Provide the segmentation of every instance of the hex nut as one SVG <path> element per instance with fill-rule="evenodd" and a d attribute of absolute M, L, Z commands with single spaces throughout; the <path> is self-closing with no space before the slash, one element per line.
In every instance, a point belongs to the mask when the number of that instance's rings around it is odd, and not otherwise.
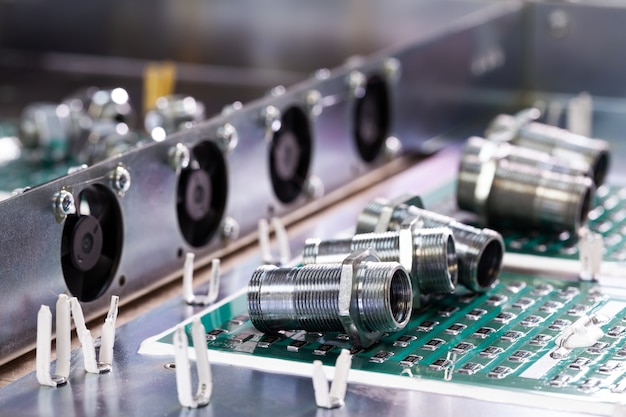
<path fill-rule="evenodd" d="M 354 280 L 357 269 L 360 263 L 368 261 L 373 262 L 378 262 L 378 258 L 373 250 L 367 249 L 353 252 L 342 262 L 340 278 L 338 301 L 339 317 L 346 333 L 352 342 L 354 346 L 366 348 L 370 346 L 380 338 L 381 332 L 372 332 L 365 328 L 361 319 L 358 303 L 356 299 L 357 291 Z"/>

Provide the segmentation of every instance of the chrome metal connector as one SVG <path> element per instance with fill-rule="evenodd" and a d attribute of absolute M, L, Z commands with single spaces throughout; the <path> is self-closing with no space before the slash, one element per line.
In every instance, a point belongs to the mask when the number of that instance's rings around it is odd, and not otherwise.
<path fill-rule="evenodd" d="M 409 225 L 401 230 L 378 233 L 369 233 L 356 235 L 348 238 L 322 241 L 316 238 L 306 240 L 303 252 L 302 264 L 321 264 L 342 262 L 352 251 L 370 248 L 374 249 L 382 261 L 399 262 L 410 274 L 414 293 L 413 298 L 414 307 L 420 307 L 421 294 L 442 293 L 449 293 L 455 290 L 457 279 L 457 258 L 454 238 L 449 228 L 419 229 Z"/>
<path fill-rule="evenodd" d="M 293 268 L 281 268 L 271 265 L 260 266 L 253 274 L 248 286 L 248 308 L 250 320 L 259 331 L 272 333 L 277 331 L 300 329 L 313 332 L 346 332 L 355 347 L 369 347 L 385 333 L 403 329 L 410 319 L 412 308 L 412 290 L 410 277 L 405 269 L 397 262 L 380 262 L 372 250 L 354 252 L 340 264 L 309 265 Z"/>
<path fill-rule="evenodd" d="M 465 153 L 479 156 L 489 154 L 498 159 L 529 166 L 535 167 L 539 169 L 572 176 L 593 177 L 594 173 L 592 172 L 591 167 L 587 162 L 579 159 L 565 159 L 561 157 L 554 156 L 536 149 L 522 147 L 506 141 L 502 141 L 492 138 L 490 140 L 474 136 L 469 138 L 465 145 Z"/>
<path fill-rule="evenodd" d="M 457 201 L 460 208 L 479 214 L 487 224 L 517 228 L 536 228 L 544 230 L 577 232 L 585 223 L 595 191 L 594 183 L 590 178 L 560 174 L 530 166 L 501 159 L 496 156 L 483 153 L 475 154 L 472 147 L 467 147 L 462 155 L 457 185 Z"/>
<path fill-rule="evenodd" d="M 491 139 L 495 135 L 501 140 L 507 132 L 510 143 L 522 147 L 538 150 L 563 160 L 572 161 L 582 161 L 589 164 L 593 173 L 593 179 L 596 186 L 600 186 L 604 181 L 609 167 L 610 151 L 608 142 L 600 139 L 595 139 L 573 133 L 567 130 L 533 121 L 540 115 L 538 109 L 526 109 L 514 116 L 503 114 L 497 116 L 491 123 L 486 131 L 486 136 Z"/>
<path fill-rule="evenodd" d="M 461 223 L 450 217 L 423 209 L 419 197 L 404 195 L 392 200 L 388 200 L 381 198 L 371 201 L 359 215 L 357 231 L 362 233 L 373 228 L 388 230 L 398 230 L 408 223 L 413 223 L 415 228 L 422 228 L 426 229 L 446 227 L 451 231 L 455 241 L 458 261 L 458 281 L 467 288 L 477 292 L 487 291 L 497 279 L 500 270 L 505 249 L 502 237 L 498 232 L 490 229 L 480 229 Z"/>

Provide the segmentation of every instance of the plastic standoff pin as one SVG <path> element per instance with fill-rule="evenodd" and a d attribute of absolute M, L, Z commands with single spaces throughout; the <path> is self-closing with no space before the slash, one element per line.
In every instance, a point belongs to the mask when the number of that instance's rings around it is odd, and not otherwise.
<path fill-rule="evenodd" d="M 277 260 L 271 252 L 270 237 L 270 230 L 268 221 L 263 218 L 259 220 L 258 224 L 259 244 L 263 263 L 268 264 L 274 264 L 283 265 L 288 263 L 291 258 L 291 254 L 287 232 L 281 220 L 277 217 L 272 217 L 271 222 L 279 247 L 279 256 Z"/>
<path fill-rule="evenodd" d="M 581 268 L 579 279 L 585 281 L 594 281 L 598 279 L 600 272 L 604 250 L 604 243 L 601 235 L 590 231 L 588 228 L 585 227 L 579 230 L 579 241 L 578 245 Z"/>
<path fill-rule="evenodd" d="M 351 355 L 347 349 L 342 350 L 336 361 L 334 378 L 329 390 L 329 385 L 323 369 L 322 362 L 318 360 L 313 361 L 313 372 L 312 379 L 317 407 L 330 409 L 343 406 L 347 387 L 347 380 L 352 361 Z"/>
<path fill-rule="evenodd" d="M 71 310 L 78 337 L 82 347 L 85 370 L 89 373 L 100 374 L 110 372 L 112 368 L 112 363 L 113 349 L 115 334 L 115 322 L 117 315 L 117 308 L 119 301 L 119 297 L 112 296 L 110 307 L 102 329 L 100 358 L 99 362 L 96 356 L 94 341 L 90 331 L 86 326 L 82 309 L 76 297 L 70 299 Z"/>
<path fill-rule="evenodd" d="M 194 408 L 198 408 L 208 405 L 210 401 L 213 387 L 208 352 L 206 348 L 205 331 L 204 327 L 198 318 L 195 318 L 191 326 L 192 340 L 194 346 L 198 379 L 198 389 L 195 396 L 192 393 L 192 388 L 190 366 L 188 354 L 188 339 L 183 325 L 179 325 L 174 334 L 175 365 L 176 373 L 176 383 L 179 402 L 183 407 Z"/>
<path fill-rule="evenodd" d="M 37 326 L 36 363 L 36 376 L 38 381 L 41 385 L 55 387 L 66 384 L 70 372 L 71 328 L 70 304 L 68 297 L 64 294 L 60 294 L 56 304 L 56 356 L 57 356 L 55 373 L 53 376 L 50 371 L 51 351 L 52 315 L 49 306 L 42 305 L 38 313 Z"/>
<path fill-rule="evenodd" d="M 193 283 L 194 263 L 195 255 L 192 253 L 187 253 L 185 259 L 183 277 L 183 295 L 186 303 L 192 305 L 206 305 L 214 303 L 217 299 L 219 294 L 220 278 L 220 259 L 213 259 L 211 263 L 211 271 L 208 291 L 206 296 L 199 295 L 195 295 L 193 291 Z"/>

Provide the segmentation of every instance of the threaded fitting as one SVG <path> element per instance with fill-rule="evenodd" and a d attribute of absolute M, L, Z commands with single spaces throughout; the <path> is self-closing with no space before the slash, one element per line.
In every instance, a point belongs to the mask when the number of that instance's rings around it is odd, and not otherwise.
<path fill-rule="evenodd" d="M 339 261 L 345 258 L 351 251 L 370 248 L 374 249 L 381 260 L 398 262 L 410 272 L 414 293 L 414 307 L 419 307 L 420 299 L 420 294 L 441 293 L 451 293 L 455 288 L 458 277 L 458 268 L 455 241 L 451 231 L 446 228 L 423 229 L 411 228 L 406 228 L 402 230 L 379 233 L 367 233 L 348 238 L 323 241 L 319 239 L 307 239 L 303 252 L 303 264 L 320 264 Z"/>
<path fill-rule="evenodd" d="M 489 140 L 475 136 L 469 138 L 466 143 L 464 153 L 478 156 L 483 155 L 488 152 L 492 153 L 494 158 L 506 160 L 515 163 L 532 166 L 540 169 L 573 176 L 593 176 L 592 168 L 587 162 L 581 159 L 572 159 L 566 160 L 535 149 L 514 145 L 508 142 L 500 141 L 493 137 Z"/>
<path fill-rule="evenodd" d="M 591 168 L 595 185 L 600 186 L 604 181 L 608 171 L 610 159 L 609 152 L 610 148 L 608 142 L 598 139 L 594 139 L 573 133 L 567 130 L 553 126 L 531 121 L 527 118 L 501 114 L 492 121 L 486 132 L 487 137 L 495 133 L 509 130 L 512 134 L 511 143 L 517 146 L 539 150 L 563 160 L 581 160 L 587 163 Z"/>
<path fill-rule="evenodd" d="M 482 216 L 488 224 L 516 228 L 535 228 L 551 231 L 567 231 L 577 232 L 586 220 L 595 191 L 593 181 L 586 177 L 574 177 L 543 170 L 530 166 L 502 160 L 484 161 L 474 155 L 464 153 L 462 157 L 457 187 L 457 201 L 460 208 L 474 212 Z"/>
<path fill-rule="evenodd" d="M 371 219 L 379 218 L 385 221 L 385 225 L 388 230 L 398 230 L 408 223 L 413 221 L 414 227 L 433 228 L 447 227 L 453 234 L 456 246 L 456 255 L 458 259 L 458 281 L 467 288 L 477 292 L 486 292 L 497 279 L 501 266 L 504 253 L 504 245 L 502 237 L 498 232 L 490 229 L 480 229 L 461 223 L 450 217 L 409 204 L 400 203 L 396 204 L 380 198 L 368 204 L 359 217 L 359 222 L 363 231 L 367 226 L 367 221 L 371 224 L 375 223 Z M 361 218 L 370 220 L 361 222 Z"/>
<path fill-rule="evenodd" d="M 397 262 L 379 262 L 372 250 L 354 252 L 340 264 L 317 264 L 294 268 L 285 268 L 268 265 L 261 266 L 253 274 L 248 286 L 248 308 L 251 321 L 258 330 L 271 333 L 281 330 L 293 330 L 300 329 L 313 332 L 346 332 L 354 346 L 367 347 L 376 342 L 384 332 L 394 332 L 404 328 L 411 317 L 412 297 L 411 280 L 406 270 Z"/>

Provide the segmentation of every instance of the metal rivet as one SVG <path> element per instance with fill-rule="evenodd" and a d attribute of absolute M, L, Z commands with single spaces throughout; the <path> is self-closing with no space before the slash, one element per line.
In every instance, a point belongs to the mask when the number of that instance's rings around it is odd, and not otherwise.
<path fill-rule="evenodd" d="M 172 167 L 177 171 L 182 169 L 186 169 L 189 165 L 191 160 L 191 155 L 190 151 L 187 146 L 181 143 L 177 143 L 175 146 L 171 147 L 168 153 L 169 155 L 169 162 Z"/>
<path fill-rule="evenodd" d="M 217 134 L 221 146 L 223 151 L 227 152 L 231 151 L 235 149 L 238 143 L 238 134 L 236 129 L 231 123 L 226 123 L 218 129 Z"/>
<path fill-rule="evenodd" d="M 111 186 L 120 196 L 124 195 L 129 189 L 131 184 L 131 178 L 130 174 L 127 169 L 120 165 L 115 168 L 112 172 L 110 176 Z"/>
<path fill-rule="evenodd" d="M 74 197 L 69 191 L 65 190 L 61 190 L 55 194 L 53 198 L 53 205 L 55 213 L 59 218 L 64 218 L 71 214 L 76 213 L 76 209 Z"/>

